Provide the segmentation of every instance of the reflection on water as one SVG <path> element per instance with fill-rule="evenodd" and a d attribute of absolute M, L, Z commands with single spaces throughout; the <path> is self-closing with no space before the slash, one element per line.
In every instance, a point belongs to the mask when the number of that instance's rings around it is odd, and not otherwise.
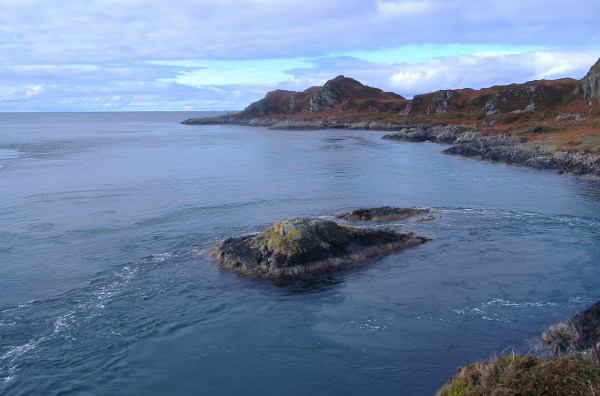
<path fill-rule="evenodd" d="M 581 178 L 576 185 L 577 189 L 576 190 L 578 195 L 582 196 L 585 200 L 591 200 L 596 202 L 600 202 L 600 180 L 593 180 Z"/>
<path fill-rule="evenodd" d="M 319 293 L 328 290 L 344 282 L 343 277 L 334 275 L 313 274 L 308 276 L 301 276 L 293 278 L 286 278 L 274 280 L 273 285 L 281 289 L 284 295 L 293 295 Z"/>

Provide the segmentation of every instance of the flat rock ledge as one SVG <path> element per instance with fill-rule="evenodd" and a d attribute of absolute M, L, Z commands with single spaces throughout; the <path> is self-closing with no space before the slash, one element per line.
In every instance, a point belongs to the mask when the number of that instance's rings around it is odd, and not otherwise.
<path fill-rule="evenodd" d="M 277 222 L 261 233 L 228 238 L 208 249 L 207 254 L 216 259 L 222 268 L 230 269 L 246 275 L 261 277 L 281 277 L 298 275 L 332 269 L 361 261 L 370 257 L 407 247 L 415 246 L 427 242 L 427 238 L 416 236 L 411 232 L 402 233 L 397 230 L 389 228 L 367 228 L 344 225 L 329 220 L 298 217 Z"/>
<path fill-rule="evenodd" d="M 494 162 L 501 162 L 511 165 L 527 167 L 535 169 L 547 169 L 567 174 L 592 177 L 600 177 L 600 156 L 583 152 L 567 152 L 557 151 L 513 138 L 505 134 L 499 135 L 484 135 L 480 132 L 463 132 L 464 128 L 458 125 L 448 125 L 425 124 L 404 128 L 397 132 L 389 133 L 381 138 L 385 139 L 414 142 L 422 142 L 427 141 L 454 145 L 441 153 Z"/>
<path fill-rule="evenodd" d="M 555 354 L 565 354 L 577 352 L 587 354 L 596 354 L 597 357 L 600 352 L 600 300 L 588 309 L 577 313 L 571 318 L 556 324 L 551 325 L 548 329 L 543 332 L 541 336 L 542 340 L 554 347 Z"/>
<path fill-rule="evenodd" d="M 401 207 L 382 206 L 382 207 L 363 208 L 339 213 L 333 215 L 334 217 L 349 220 L 382 221 L 388 221 L 401 220 L 418 215 L 431 212 L 430 210 L 425 208 Z"/>

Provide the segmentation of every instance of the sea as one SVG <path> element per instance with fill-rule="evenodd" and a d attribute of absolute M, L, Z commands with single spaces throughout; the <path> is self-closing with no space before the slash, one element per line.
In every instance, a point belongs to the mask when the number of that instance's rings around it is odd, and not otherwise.
<path fill-rule="evenodd" d="M 184 119 L 218 114 L 209 112 L 102 112 L 94 113 L 0 113 L 0 395 L 433 395 L 461 365 L 513 352 L 543 353 L 538 336 L 548 325 L 566 319 L 600 299 L 600 181 L 449 156 L 439 153 L 448 145 L 381 140 L 385 132 L 349 130 L 277 131 L 258 127 L 181 125 Z M 300 216 L 332 219 L 340 211 L 386 205 L 430 208 L 434 221 L 348 222 L 369 227 L 391 227 L 431 238 L 429 242 L 333 271 L 286 279 L 256 279 L 221 269 L 204 251 L 224 238 L 262 231 L 278 220 Z"/>

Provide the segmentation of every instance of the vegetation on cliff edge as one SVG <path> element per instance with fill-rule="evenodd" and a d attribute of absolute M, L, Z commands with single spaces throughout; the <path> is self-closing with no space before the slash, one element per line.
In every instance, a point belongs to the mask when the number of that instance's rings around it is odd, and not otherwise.
<path fill-rule="evenodd" d="M 600 365 L 597 357 L 584 357 L 580 355 L 573 355 L 545 358 L 521 354 L 512 354 L 507 356 L 498 357 L 490 361 L 472 363 L 458 369 L 455 375 L 437 392 L 437 396 L 504 395 L 589 395 L 596 396 L 600 395 Z"/>

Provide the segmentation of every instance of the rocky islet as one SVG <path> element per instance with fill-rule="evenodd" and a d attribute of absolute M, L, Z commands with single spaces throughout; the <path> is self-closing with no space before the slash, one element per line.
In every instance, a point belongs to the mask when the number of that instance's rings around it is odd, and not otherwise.
<path fill-rule="evenodd" d="M 208 249 L 207 254 L 216 259 L 220 266 L 247 275 L 259 277 L 278 277 L 300 275 L 340 267 L 366 259 L 373 256 L 424 243 L 429 239 L 409 233 L 390 228 L 378 228 L 358 227 L 342 224 L 327 219 L 299 217 L 276 222 L 261 233 L 228 238 Z"/>

